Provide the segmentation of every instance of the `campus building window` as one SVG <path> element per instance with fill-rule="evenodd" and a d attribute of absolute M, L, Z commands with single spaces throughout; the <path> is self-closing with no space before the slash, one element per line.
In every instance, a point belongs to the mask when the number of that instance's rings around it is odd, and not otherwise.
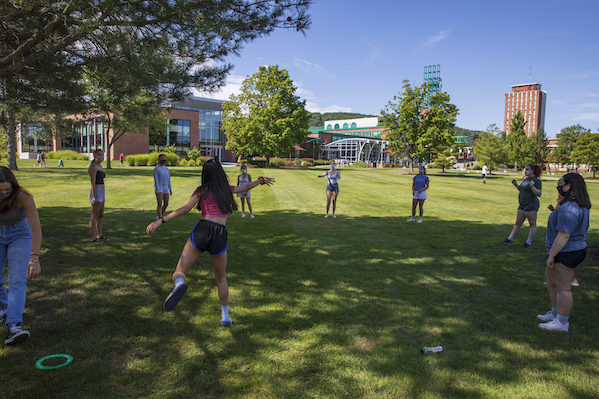
<path fill-rule="evenodd" d="M 72 125 L 72 130 L 69 134 L 62 138 L 62 149 L 75 151 L 79 153 L 90 153 L 98 149 L 104 149 L 104 125 L 102 116 L 94 119 L 82 122 L 77 122 Z"/>
<path fill-rule="evenodd" d="M 351 134 L 351 131 L 346 131 L 342 134 L 351 136 L 352 132 Z"/>
<path fill-rule="evenodd" d="M 331 130 L 332 129 L 332 125 L 330 124 L 328 124 L 326 128 L 326 130 Z"/>
<path fill-rule="evenodd" d="M 354 131 L 353 134 L 353 136 L 358 136 L 358 138 L 361 134 L 359 131 Z"/>
<path fill-rule="evenodd" d="M 373 131 L 372 137 L 375 138 L 379 138 L 381 135 L 381 131 L 379 130 L 377 131 Z"/>
<path fill-rule="evenodd" d="M 51 140 L 46 141 L 46 133 L 43 129 L 40 124 L 24 124 L 21 128 L 20 141 L 21 139 L 21 152 L 37 152 L 40 150 L 52 151 L 52 144 Z"/>
<path fill-rule="evenodd" d="M 191 122 L 188 120 L 174 119 L 170 119 L 167 126 L 166 143 L 167 146 L 175 146 L 177 153 L 184 153 L 190 150 L 190 132 Z"/>
<path fill-rule="evenodd" d="M 340 128 L 339 124 L 335 124 L 334 127 L 335 130 L 339 130 Z"/>
<path fill-rule="evenodd" d="M 343 124 L 343 129 L 347 129 L 348 128 L 348 124 L 346 123 Z"/>
<path fill-rule="evenodd" d="M 371 137 L 371 132 L 369 131 L 363 131 L 362 134 L 363 137 Z"/>
<path fill-rule="evenodd" d="M 353 129 L 357 128 L 357 125 L 354 121 L 351 125 L 352 130 Z"/>

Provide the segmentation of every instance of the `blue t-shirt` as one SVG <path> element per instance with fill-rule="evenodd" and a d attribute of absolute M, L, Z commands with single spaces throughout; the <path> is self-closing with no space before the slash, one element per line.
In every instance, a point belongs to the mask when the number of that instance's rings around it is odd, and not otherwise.
<path fill-rule="evenodd" d="M 421 189 L 426 187 L 426 185 L 429 181 L 429 180 L 428 176 L 419 174 L 413 178 L 414 184 L 414 192 L 416 192 Z"/>
<path fill-rule="evenodd" d="M 570 234 L 569 240 L 560 252 L 569 252 L 581 250 L 587 247 L 586 238 L 586 233 L 589 227 L 589 216 L 590 210 L 584 207 L 580 207 L 575 201 L 569 201 L 559 206 L 561 207 L 549 215 L 546 236 L 546 244 L 549 251 L 559 231 Z"/>

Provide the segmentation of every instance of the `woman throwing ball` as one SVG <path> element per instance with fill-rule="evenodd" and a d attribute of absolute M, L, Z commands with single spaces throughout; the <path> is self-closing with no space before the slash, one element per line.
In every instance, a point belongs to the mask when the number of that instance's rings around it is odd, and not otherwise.
<path fill-rule="evenodd" d="M 328 218 L 331 201 L 333 202 L 332 217 L 336 218 L 335 211 L 336 213 L 336 201 L 339 191 L 338 180 L 341 178 L 340 173 L 336 168 L 336 163 L 331 161 L 330 169 L 323 174 L 318 176 L 319 178 L 326 176 L 328 180 L 326 188 L 327 199 L 326 212 L 324 218 Z"/>
<path fill-rule="evenodd" d="M 426 175 L 426 170 L 423 166 L 419 166 L 419 174 L 413 178 L 412 193 L 413 193 L 412 216 L 406 221 L 410 222 L 415 220 L 416 207 L 419 206 L 419 218 L 417 223 L 422 223 L 423 211 L 423 206 L 424 202 L 427 198 L 427 191 L 429 187 L 429 179 Z"/>
<path fill-rule="evenodd" d="M 508 238 L 501 243 L 511 244 L 514 238 L 519 232 L 524 221 L 528 219 L 530 227 L 528 238 L 522 247 L 529 248 L 537 231 L 537 212 L 540 206 L 538 197 L 541 197 L 541 192 L 542 184 L 539 178 L 541 174 L 541 168 L 537 165 L 528 164 L 524 171 L 526 177 L 519 186 L 514 178 L 511 183 L 519 190 L 519 207 L 517 213 L 517 219 L 515 225 Z"/>
<path fill-rule="evenodd" d="M 202 172 L 202 185 L 195 190 L 187 204 L 156 221 L 149 224 L 146 230 L 148 234 L 153 233 L 157 227 L 188 213 L 195 207 L 201 211 L 201 218 L 193 228 L 185 245 L 173 276 L 175 287 L 165 300 L 163 308 L 167 311 L 173 310 L 185 293 L 188 287 L 185 280 L 187 274 L 201 253 L 207 251 L 211 256 L 221 309 L 221 325 L 228 327 L 232 322 L 229 316 L 228 299 L 229 294 L 226 276 L 228 242 L 226 224 L 228 215 L 238 208 L 232 194 L 249 190 L 261 184 L 271 185 L 275 179 L 264 177 L 260 177 L 255 181 L 242 186 L 230 186 L 228 178 L 219 162 L 212 159 L 204 164 Z"/>

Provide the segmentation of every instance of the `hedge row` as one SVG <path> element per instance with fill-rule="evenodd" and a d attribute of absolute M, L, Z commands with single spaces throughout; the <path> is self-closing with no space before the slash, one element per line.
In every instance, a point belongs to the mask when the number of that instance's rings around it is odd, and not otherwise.
<path fill-rule="evenodd" d="M 167 166 L 177 166 L 180 161 L 179 157 L 175 154 L 171 153 L 159 153 L 155 152 L 148 154 L 141 154 L 129 155 L 125 157 L 125 160 L 129 166 L 153 166 L 158 165 L 158 159 L 159 155 L 164 154 L 167 159 Z"/>

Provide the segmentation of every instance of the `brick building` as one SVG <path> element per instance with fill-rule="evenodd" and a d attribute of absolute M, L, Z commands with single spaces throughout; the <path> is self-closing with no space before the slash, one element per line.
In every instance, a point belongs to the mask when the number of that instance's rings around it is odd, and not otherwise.
<path fill-rule="evenodd" d="M 510 127 L 512 118 L 520 111 L 524 117 L 525 125 L 525 132 L 527 137 L 530 137 L 538 131 L 539 127 L 544 127 L 545 117 L 546 97 L 547 93 L 541 90 L 541 85 L 538 83 L 530 83 L 526 84 L 512 85 L 512 92 L 505 94 L 504 131 L 510 135 Z"/>
<path fill-rule="evenodd" d="M 226 161 L 235 161 L 235 154 L 225 149 L 226 139 L 220 128 L 222 117 L 222 105 L 224 101 L 197 97 L 189 97 L 183 101 L 167 104 L 171 111 L 167 114 L 168 120 L 166 132 L 149 132 L 145 134 L 127 133 L 116 140 L 110 150 L 110 159 L 117 160 L 122 152 L 125 156 L 163 150 L 167 146 L 174 146 L 178 154 L 182 155 L 192 149 L 199 149 L 203 155 Z M 73 127 L 71 134 L 67 137 L 46 139 L 40 129 L 39 125 L 22 125 L 19 130 L 17 139 L 18 151 L 21 158 L 35 158 L 38 150 L 54 151 L 71 150 L 81 153 L 90 153 L 99 148 L 106 150 L 104 121 L 102 116 L 82 118 L 81 116 L 71 116 Z M 112 138 L 113 133 L 111 129 L 108 133 L 108 141 Z"/>

